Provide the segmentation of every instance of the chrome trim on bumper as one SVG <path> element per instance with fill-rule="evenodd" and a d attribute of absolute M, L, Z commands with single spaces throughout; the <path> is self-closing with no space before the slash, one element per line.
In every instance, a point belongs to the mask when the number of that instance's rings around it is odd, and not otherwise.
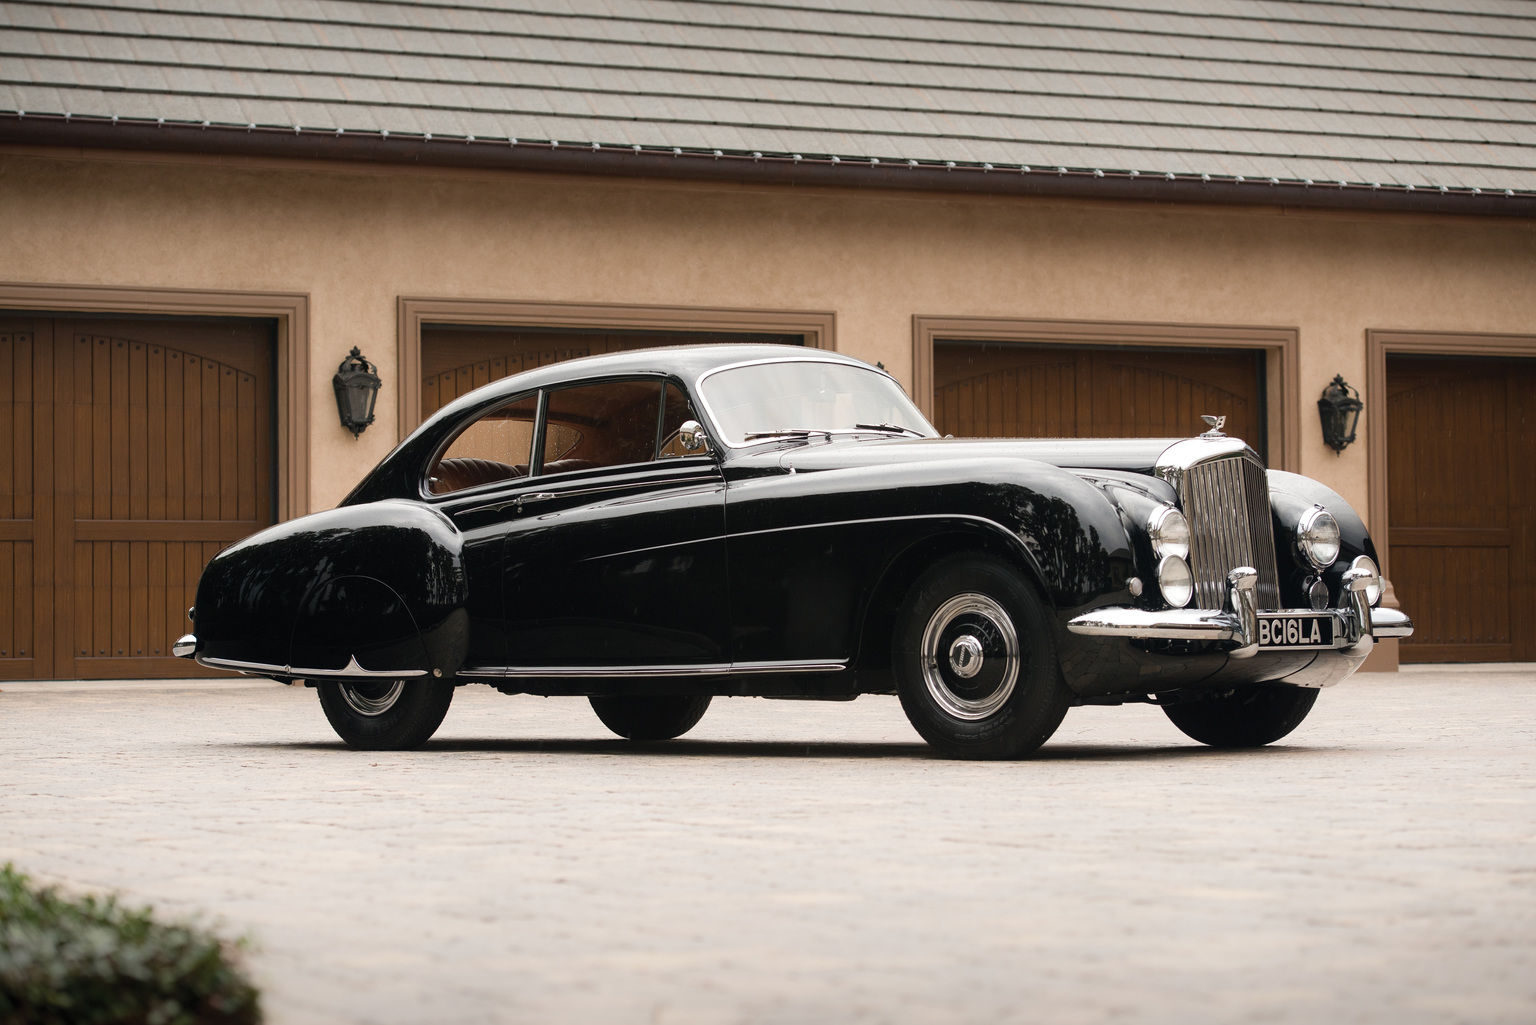
<path fill-rule="evenodd" d="M 195 656 L 197 645 L 197 637 L 192 634 L 185 634 L 178 638 L 173 644 L 171 649 L 173 656 L 183 658 L 191 658 Z"/>
<path fill-rule="evenodd" d="M 1383 608 L 1373 608 L 1371 612 L 1372 634 L 1378 638 L 1404 638 L 1412 636 L 1414 628 L 1410 618 L 1397 609 Z"/>
<path fill-rule="evenodd" d="M 1243 620 L 1226 610 L 1176 609 L 1153 611 L 1123 607 L 1104 607 L 1074 618 L 1067 625 L 1070 632 L 1090 636 L 1113 636 L 1133 639 L 1200 640 L 1216 642 L 1237 641 L 1245 648 Z M 1332 649 L 1358 649 L 1363 638 L 1407 637 L 1413 634 L 1413 623 L 1397 609 L 1371 609 L 1368 628 L 1363 630 L 1354 609 L 1320 610 L 1334 620 Z M 1307 609 L 1262 611 L 1309 617 L 1319 615 L 1319 610 Z M 1296 650 L 1327 650 L 1276 647 L 1256 649 L 1256 652 Z"/>
<path fill-rule="evenodd" d="M 533 677 L 573 678 L 706 676 L 781 673 L 833 672 L 847 668 L 846 661 L 797 660 L 793 661 L 730 664 L 633 666 L 465 667 L 455 674 L 462 677 Z"/>

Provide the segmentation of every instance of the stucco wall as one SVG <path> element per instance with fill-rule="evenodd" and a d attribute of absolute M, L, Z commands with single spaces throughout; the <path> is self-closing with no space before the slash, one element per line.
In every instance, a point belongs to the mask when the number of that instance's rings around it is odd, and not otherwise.
<path fill-rule="evenodd" d="M 0 282 L 301 292 L 311 296 L 311 508 L 329 508 L 395 443 L 396 298 L 410 296 L 826 310 L 836 313 L 838 349 L 884 364 L 910 382 L 912 315 L 957 315 L 1279 327 L 1299 329 L 1300 425 L 1299 469 L 1332 485 L 1364 512 L 1368 504 L 1365 443 L 1337 455 L 1323 445 L 1313 403 L 1337 372 L 1364 390 L 1367 329 L 1536 333 L 1536 224 L 1526 221 L 976 197 L 790 188 L 775 189 L 414 169 L 222 163 L 168 157 L 11 150 L 0 155 Z M 377 425 L 355 440 L 337 424 L 329 381 L 337 363 L 354 344 L 380 365 L 385 382 Z M 1378 396 L 1364 394 L 1366 433 Z"/>

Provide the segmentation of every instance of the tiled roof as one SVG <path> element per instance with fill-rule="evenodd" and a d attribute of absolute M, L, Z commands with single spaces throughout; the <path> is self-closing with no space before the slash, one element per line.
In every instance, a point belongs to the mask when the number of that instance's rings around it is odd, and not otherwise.
<path fill-rule="evenodd" d="M 1514 0 L 1118 0 L 1027 2 L 1008 0 L 464 0 L 450 3 L 371 0 L 115 0 L 109 3 L 0 0 L 0 111 L 461 137 L 868 158 L 1294 180 L 1536 191 L 1536 4 Z"/>

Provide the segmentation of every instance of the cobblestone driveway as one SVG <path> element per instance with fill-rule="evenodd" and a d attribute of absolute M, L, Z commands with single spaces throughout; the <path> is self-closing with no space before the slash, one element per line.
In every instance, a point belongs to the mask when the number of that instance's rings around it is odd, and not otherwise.
<path fill-rule="evenodd" d="M 484 687 L 462 688 L 437 739 L 414 754 L 356 754 L 339 747 L 312 692 L 265 683 L 0 684 L 0 855 L 46 881 L 117 890 L 170 911 L 202 909 L 255 938 L 271 1022 L 745 1022 L 1533 1022 L 1536 1009 L 1536 675 L 1531 666 L 1360 677 L 1324 694 L 1309 721 L 1281 746 L 1224 754 L 1189 743 L 1152 707 L 1075 709 L 1037 759 L 1016 763 L 958 763 L 933 759 L 888 697 L 841 705 L 720 699 L 689 738 L 645 750 L 611 740 L 581 700 L 505 698 Z"/>

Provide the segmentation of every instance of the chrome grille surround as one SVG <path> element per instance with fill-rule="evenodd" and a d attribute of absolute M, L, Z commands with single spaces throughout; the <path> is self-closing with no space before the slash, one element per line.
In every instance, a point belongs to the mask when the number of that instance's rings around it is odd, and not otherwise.
<path fill-rule="evenodd" d="M 1226 609 L 1228 602 L 1228 573 L 1235 567 L 1247 565 L 1258 569 L 1256 596 L 1258 609 L 1279 609 L 1280 603 L 1274 536 L 1266 472 L 1256 453 L 1239 439 L 1193 439 L 1175 444 L 1159 457 L 1156 473 L 1174 485 L 1191 530 L 1190 566 L 1195 579 L 1195 606 L 1205 609 Z"/>

